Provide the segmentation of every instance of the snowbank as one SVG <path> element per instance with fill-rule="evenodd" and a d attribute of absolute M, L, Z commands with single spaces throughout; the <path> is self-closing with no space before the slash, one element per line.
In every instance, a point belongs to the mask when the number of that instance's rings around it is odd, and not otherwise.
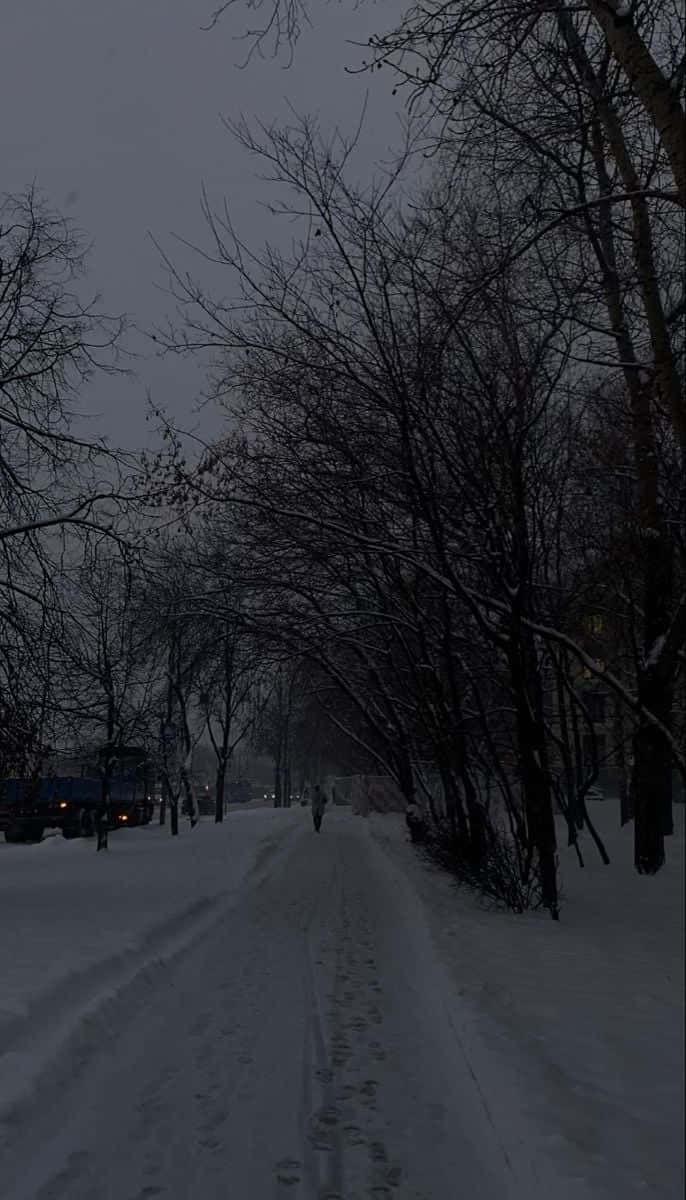
<path fill-rule="evenodd" d="M 539 1144 L 527 1147 L 531 1154 L 553 1159 L 567 1179 L 584 1181 L 604 1195 L 675 1198 L 683 1194 L 683 1040 L 684 812 L 678 811 L 677 835 L 668 841 L 669 866 L 655 878 L 639 878 L 632 869 L 632 828 L 617 829 L 617 805 L 607 802 L 594 805 L 594 815 L 614 861 L 604 868 L 589 842 L 585 846 L 586 869 L 579 869 L 573 851 L 562 850 L 563 913 L 559 926 L 542 915 L 521 916 L 481 911 L 473 896 L 456 889 L 448 877 L 428 866 L 407 843 L 403 822 L 394 816 L 371 816 L 371 834 L 396 868 L 409 878 L 421 897 L 437 951 L 451 975 L 456 1018 L 500 1128 L 510 1127 L 515 1142 L 520 1115 L 528 1127 L 540 1130 Z M 524 1098 L 527 1113 L 507 1113 L 515 1097 Z"/>
<path fill-rule="evenodd" d="M 96 855 L 92 841 L 49 838 L 37 846 L 0 844 L 0 961 L 0 1114 L 7 1116 L 36 1090 L 43 1072 L 56 1067 L 82 1026 L 124 993 L 131 995 L 136 982 L 154 966 L 164 966 L 193 944 L 200 931 L 225 914 L 242 885 L 267 868 L 272 855 L 287 846 L 296 828 L 288 810 L 265 809 L 231 813 L 221 827 L 206 819 L 193 830 L 184 824 L 177 839 L 158 826 L 119 831 L 110 837 L 110 850 Z"/>

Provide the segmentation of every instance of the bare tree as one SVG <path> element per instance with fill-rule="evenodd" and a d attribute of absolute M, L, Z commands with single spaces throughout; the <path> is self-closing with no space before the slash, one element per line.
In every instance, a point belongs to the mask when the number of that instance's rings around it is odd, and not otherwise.
<path fill-rule="evenodd" d="M 303 235 L 288 254 L 270 247 L 261 257 L 241 243 L 227 215 L 206 210 L 213 237 L 212 257 L 233 272 L 237 299 L 216 301 L 168 264 L 187 323 L 168 343 L 173 350 L 215 347 L 217 395 L 238 397 L 229 407 L 236 432 L 209 451 L 195 479 L 183 474 L 182 489 L 233 514 L 262 578 L 278 578 L 282 632 L 302 638 L 297 651 L 312 656 L 350 698 L 350 667 L 355 664 L 360 715 L 375 728 L 369 744 L 411 792 L 409 761 L 429 743 L 477 855 L 483 809 L 474 780 L 477 761 L 494 772 L 526 864 L 536 861 L 547 906 L 556 913 L 554 797 L 562 794 L 554 781 L 553 748 L 577 760 L 565 768 L 571 805 L 570 839 L 580 821 L 591 828 L 582 794 L 594 777 L 580 769 L 581 727 L 591 724 L 578 683 L 582 669 L 605 682 L 642 726 L 663 741 L 661 767 L 676 746 L 667 721 L 633 685 L 593 658 L 573 617 L 573 597 L 586 587 L 583 539 L 566 514 L 581 490 L 567 444 L 582 431 L 584 405 L 602 370 L 584 356 L 593 315 L 582 318 L 590 279 L 561 226 L 510 254 L 521 194 L 518 183 L 471 201 L 458 177 L 445 166 L 411 204 L 393 194 L 397 175 L 364 192 L 345 178 L 351 144 L 326 145 L 307 121 L 286 131 L 237 129 L 238 135 L 298 197 L 285 211 L 301 219 Z M 460 645 L 459 628 L 483 646 L 500 728 L 478 700 L 483 674 Z M 554 722 L 569 714 L 569 736 L 562 737 Z M 559 715 L 549 708 L 553 688 L 557 688 Z M 366 613 L 364 638 L 355 614 Z M 452 655 L 450 671 L 435 669 Z M 594 292 L 595 315 L 604 301 Z"/>
<path fill-rule="evenodd" d="M 586 358 L 623 377 L 630 414 L 644 544 L 642 656 L 636 683 L 640 706 L 657 719 L 638 721 L 634 730 L 635 860 L 638 871 L 653 874 L 664 862 L 664 836 L 671 831 L 671 752 L 662 730 L 669 731 L 675 678 L 686 635 L 686 598 L 675 586 L 674 542 L 665 508 L 657 445 L 661 414 L 668 414 L 686 477 L 686 416 L 683 368 L 683 273 L 673 267 L 683 261 L 683 209 L 686 204 L 686 122 L 683 105 L 685 72 L 683 11 L 670 0 L 652 6 L 590 0 L 587 5 L 560 4 L 553 10 L 517 3 L 504 8 L 487 0 L 455 0 L 450 4 L 411 5 L 394 31 L 371 38 L 371 67 L 388 66 L 408 89 L 409 99 L 429 116 L 428 137 L 453 169 L 467 174 L 487 205 L 489 193 L 506 191 L 522 205 L 496 260 L 473 280 L 476 288 L 538 242 L 565 289 L 574 276 L 579 300 L 574 319 L 588 331 Z M 269 39 L 277 49 L 296 40 L 304 10 L 298 0 L 278 0 L 264 7 L 266 22 L 251 34 L 259 46 Z M 681 486 L 678 521 L 686 522 L 686 500 Z M 230 5 L 222 3 L 213 14 L 214 25 Z"/>
<path fill-rule="evenodd" d="M 259 707 L 258 699 L 261 670 L 258 645 L 244 613 L 235 578 L 229 582 L 224 578 L 213 592 L 212 603 L 207 606 L 206 628 L 209 638 L 198 672 L 196 687 L 197 701 L 216 760 L 215 787 L 215 823 L 223 821 L 226 779 L 235 750 L 252 732 Z"/>
<path fill-rule="evenodd" d="M 113 780 L 118 763 L 125 749 L 136 743 L 151 748 L 150 710 L 160 666 L 151 650 L 143 607 L 144 591 L 142 566 L 125 556 L 115 556 L 107 546 L 89 548 L 84 564 L 67 580 L 62 653 L 65 698 L 60 711 L 70 720 L 74 745 L 95 747 L 102 788 L 98 850 L 106 844 L 106 830 L 109 823 Z"/>
<path fill-rule="evenodd" d="M 2 542 L 22 540 L 23 558 L 42 530 L 69 525 L 84 527 L 98 523 L 97 514 L 101 510 L 107 522 L 116 494 L 112 472 L 114 459 L 103 443 L 89 442 L 70 431 L 80 390 L 99 371 L 114 370 L 113 354 L 123 329 L 123 320 L 105 317 L 94 304 L 81 301 L 77 285 L 85 265 L 85 245 L 82 237 L 32 191 L 20 198 L 6 197 L 0 204 L 0 427 L 2 431 L 0 458 L 0 497 L 3 505 Z"/>
<path fill-rule="evenodd" d="M 87 250 L 82 235 L 31 190 L 24 195 L 0 198 L 0 640 L 6 648 L 4 678 L 0 679 L 0 703 L 15 726 L 15 743 L 25 746 L 25 762 L 14 767 L 38 772 L 47 746 L 65 733 L 58 720 L 60 674 L 51 667 L 54 650 L 60 637 L 62 596 L 58 584 L 65 561 L 75 565 L 81 553 L 79 540 L 88 532 L 109 537 L 132 491 L 123 480 L 126 461 L 99 441 L 89 441 L 74 430 L 80 394 L 99 372 L 116 370 L 115 356 L 124 321 L 103 316 L 97 302 L 81 299 Z M 37 683 L 30 700 L 27 689 L 29 679 Z"/>
<path fill-rule="evenodd" d="M 434 0 L 428 4 L 410 4 L 394 30 L 373 36 L 369 41 L 375 55 L 372 66 L 389 65 L 410 85 L 415 96 L 439 87 L 453 94 L 452 104 L 459 104 L 460 88 L 466 77 L 490 88 L 495 83 L 494 72 L 507 71 L 520 49 L 543 44 L 556 20 L 578 19 L 591 37 L 600 42 L 604 53 L 622 73 L 659 142 L 674 179 L 681 207 L 686 207 L 686 118 L 681 100 L 686 74 L 683 53 L 684 17 L 678 6 L 669 0 L 646 7 L 623 0 L 589 0 L 583 5 L 560 4 L 552 9 L 545 6 L 533 8 L 522 0 L 504 7 L 489 0 L 454 0 L 446 5 Z M 250 10 L 264 12 L 264 19 L 244 34 L 252 48 L 262 51 L 269 45 L 275 55 L 283 50 L 292 55 L 303 25 L 310 20 L 305 0 L 257 0 L 246 5 Z M 237 0 L 225 0 L 211 12 L 210 25 L 215 27 L 229 8 L 236 6 Z M 465 73 L 456 68 L 456 64 L 467 67 Z"/>

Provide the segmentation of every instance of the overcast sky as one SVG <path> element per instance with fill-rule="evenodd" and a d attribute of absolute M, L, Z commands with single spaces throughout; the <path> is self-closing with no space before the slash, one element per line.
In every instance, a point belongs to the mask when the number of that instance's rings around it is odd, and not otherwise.
<path fill-rule="evenodd" d="M 314 30 L 303 34 L 291 69 L 258 58 L 242 71 L 238 66 L 246 50 L 235 39 L 247 23 L 244 7 L 236 7 L 213 32 L 202 32 L 213 0 L 3 0 L 0 51 L 0 192 L 19 192 L 35 181 L 53 204 L 73 218 L 95 242 L 89 268 L 89 286 L 102 293 L 107 311 L 126 312 L 145 328 L 164 317 L 171 304 L 159 287 L 165 281 L 148 231 L 164 242 L 174 232 L 198 242 L 204 238 L 199 196 L 203 181 L 214 200 L 227 196 L 239 228 L 250 243 L 278 237 L 275 221 L 259 204 L 266 187 L 254 177 L 255 166 L 240 152 L 221 125 L 220 116 L 255 115 L 267 121 L 285 115 L 288 101 L 301 113 L 317 114 L 325 127 L 352 128 L 359 116 L 366 89 L 371 93 L 358 163 L 373 165 L 399 137 L 390 77 L 381 71 L 372 78 L 347 75 L 344 68 L 359 61 L 360 53 L 345 40 L 361 40 L 389 22 L 396 0 L 383 4 L 318 4 L 313 10 Z M 140 340 L 135 349 L 147 351 L 134 382 L 99 381 L 83 402 L 92 414 L 91 432 L 106 432 L 114 443 L 136 446 L 150 439 L 144 418 L 146 387 L 177 419 L 188 421 L 201 381 L 198 371 L 176 360 L 157 361 Z M 200 428 L 208 434 L 217 428 L 217 415 L 204 414 Z"/>

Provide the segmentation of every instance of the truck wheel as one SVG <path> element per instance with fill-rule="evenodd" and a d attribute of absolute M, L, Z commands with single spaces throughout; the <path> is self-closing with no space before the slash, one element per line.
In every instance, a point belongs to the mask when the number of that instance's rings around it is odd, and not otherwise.
<path fill-rule="evenodd" d="M 65 839 L 70 840 L 77 838 L 81 835 L 78 825 L 72 824 L 70 825 L 66 825 L 62 827 L 62 834 Z"/>
<path fill-rule="evenodd" d="M 29 843 L 38 843 L 42 841 L 44 830 L 44 826 L 38 825 L 30 825 L 25 827 L 22 840 Z"/>
<path fill-rule="evenodd" d="M 22 831 L 16 826 L 11 826 L 6 829 L 4 834 L 6 842 L 14 844 L 24 841 Z"/>

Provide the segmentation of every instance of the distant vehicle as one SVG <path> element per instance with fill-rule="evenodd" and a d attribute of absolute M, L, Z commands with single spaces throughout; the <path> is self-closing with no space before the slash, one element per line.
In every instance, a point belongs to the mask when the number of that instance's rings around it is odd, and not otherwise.
<path fill-rule="evenodd" d="M 7 842 L 36 842 L 42 839 L 45 828 L 61 828 L 65 837 L 84 835 L 94 832 L 96 808 L 91 791 L 92 780 L 65 778 L 30 780 L 13 779 L 3 782 L 0 794 L 0 828 Z"/>
<path fill-rule="evenodd" d="M 198 789 L 194 789 L 198 813 L 202 816 L 209 816 L 214 814 L 215 810 L 215 789 L 206 784 Z"/>
<path fill-rule="evenodd" d="M 252 799 L 253 790 L 253 786 L 250 780 L 245 778 L 240 778 L 230 782 L 228 787 L 230 804 L 247 803 Z"/>
<path fill-rule="evenodd" d="M 251 794 L 253 800 L 258 800 L 272 802 L 275 798 L 275 792 L 268 786 L 260 785 L 258 784 L 253 786 Z"/>
<path fill-rule="evenodd" d="M 53 776 L 30 780 L 12 779 L 0 782 L 0 829 L 7 842 L 40 842 L 46 828 L 59 828 L 66 839 L 92 835 L 95 831 L 97 816 L 102 804 L 102 778 L 93 773 L 85 776 Z M 109 813 L 109 828 L 148 824 L 152 818 L 155 801 L 148 763 L 141 750 L 128 748 L 121 752 L 111 782 Z"/>

